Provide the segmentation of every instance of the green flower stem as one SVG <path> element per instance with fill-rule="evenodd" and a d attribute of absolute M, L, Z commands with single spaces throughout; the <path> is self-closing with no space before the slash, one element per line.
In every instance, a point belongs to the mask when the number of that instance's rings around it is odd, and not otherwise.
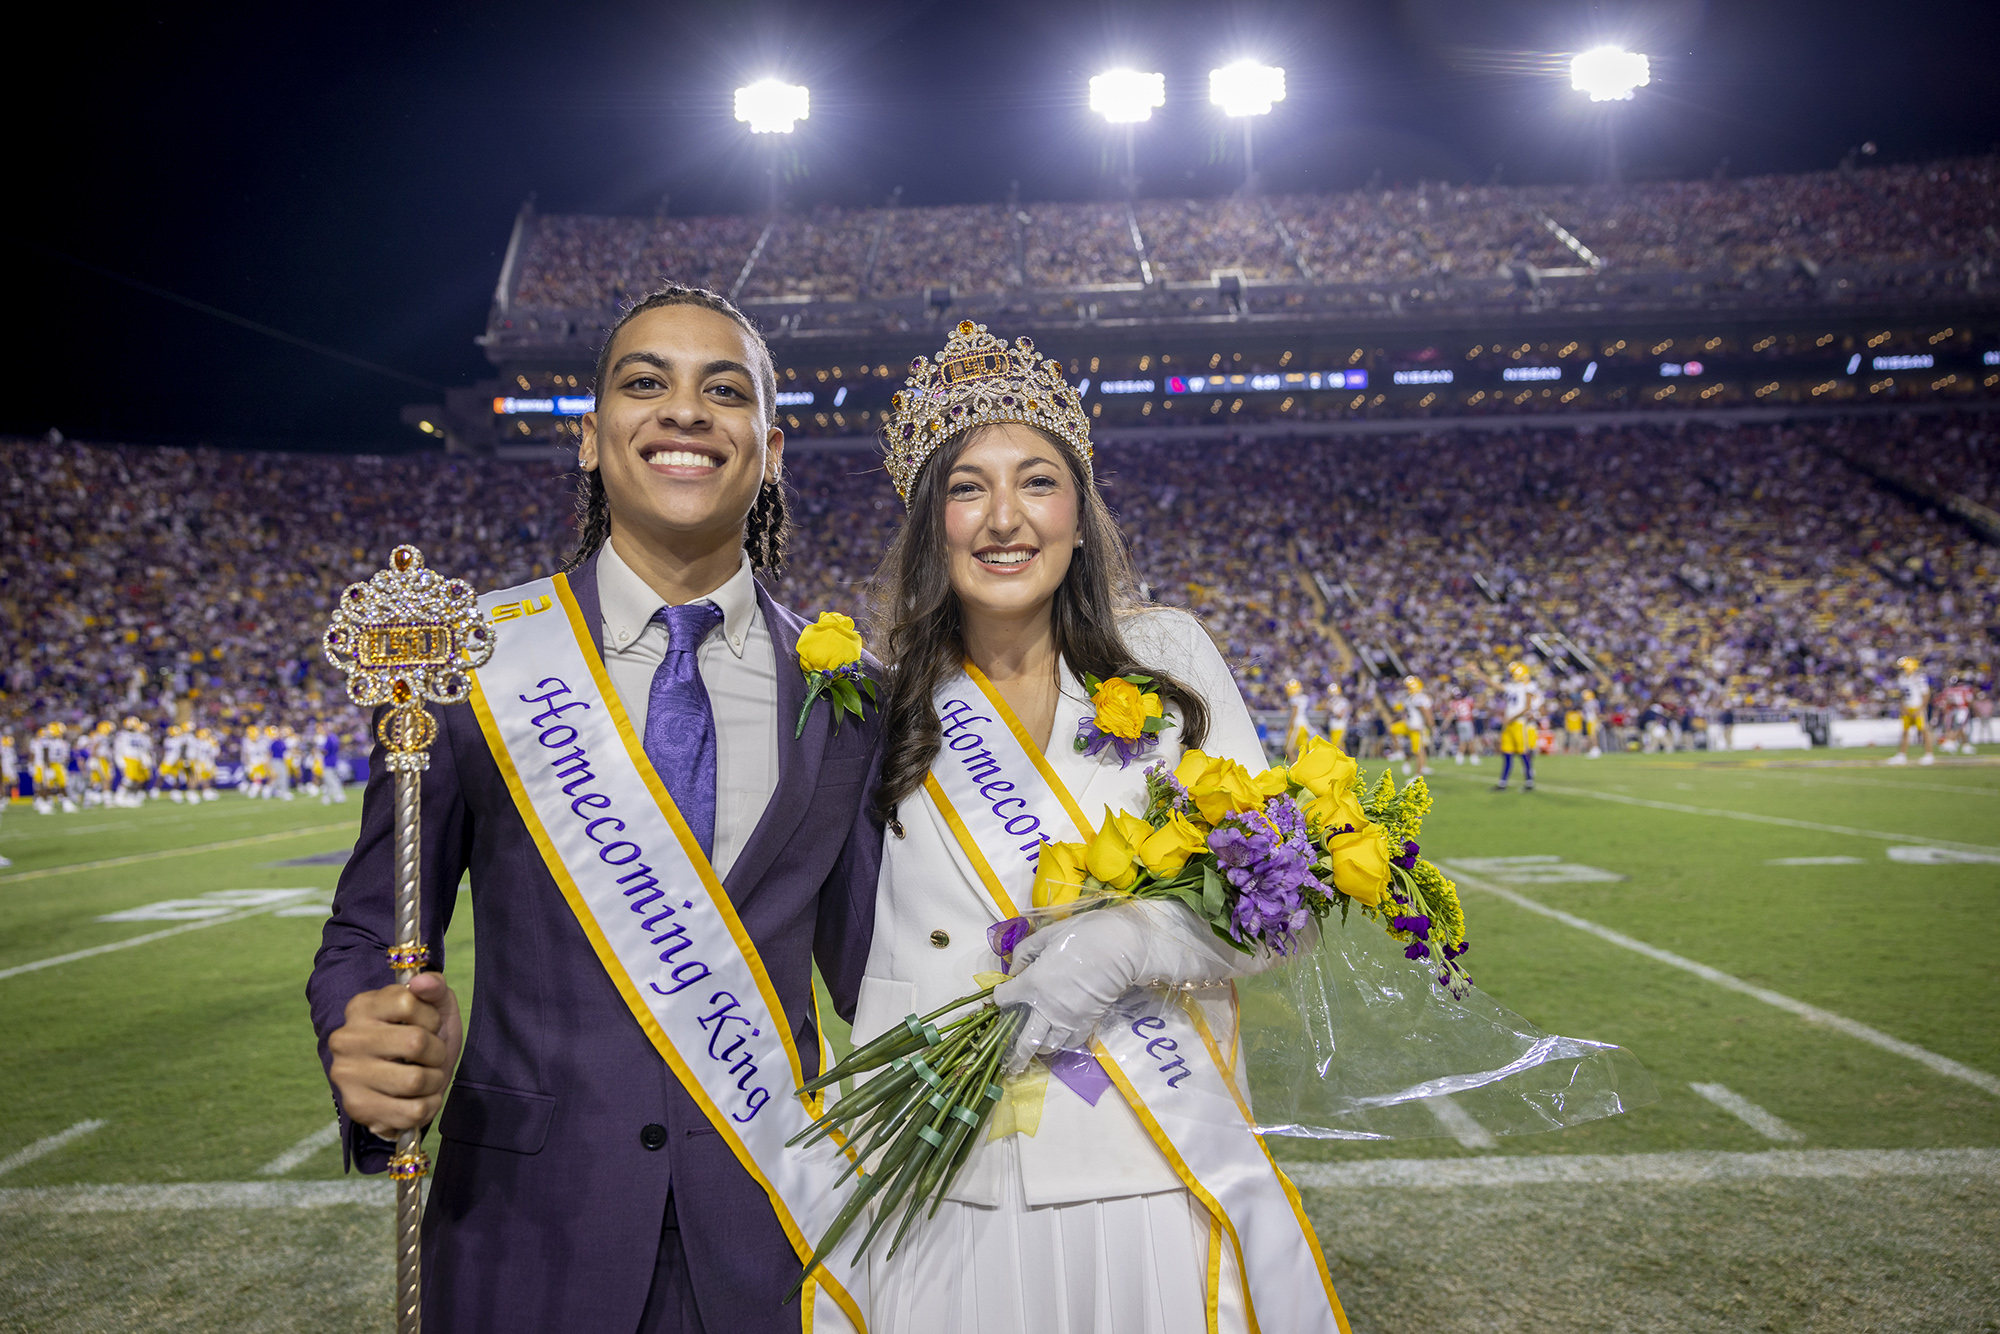
<path fill-rule="evenodd" d="M 996 1034 L 988 1054 L 980 1066 L 980 1079 L 975 1085 L 976 1092 L 972 1109 L 979 1119 L 960 1143 L 938 1186 L 927 1217 L 934 1217 L 943 1199 L 974 1148 L 981 1140 L 998 1101 L 986 1096 L 986 1090 L 994 1086 L 1007 1053 L 1025 1017 L 1023 1011 L 1001 1016 L 995 1026 Z"/>
<path fill-rule="evenodd" d="M 810 1093 L 856 1075 L 878 1068 L 901 1056 L 922 1050 L 926 1044 L 923 1039 L 909 1032 L 906 1026 L 899 1025 L 849 1054 L 846 1060 L 838 1063 L 801 1087 L 800 1093 Z M 985 999 L 991 992 L 991 987 L 953 1001 L 926 1015 L 917 1018 L 918 1025 L 922 1026 L 960 1007 Z M 976 1011 L 940 1028 L 940 1034 L 960 1028 L 977 1018 Z"/>

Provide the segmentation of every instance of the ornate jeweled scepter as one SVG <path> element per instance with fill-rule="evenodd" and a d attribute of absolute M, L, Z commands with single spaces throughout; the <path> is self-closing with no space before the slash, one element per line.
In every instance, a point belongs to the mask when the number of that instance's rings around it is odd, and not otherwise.
<path fill-rule="evenodd" d="M 389 706 L 377 722 L 377 735 L 387 752 L 386 766 L 395 776 L 396 941 L 386 953 L 397 980 L 407 985 L 429 958 L 420 922 L 421 778 L 439 728 L 425 703 L 452 704 L 468 698 L 471 672 L 491 659 L 495 634 L 478 611 L 474 590 L 462 580 L 447 579 L 426 568 L 420 550 L 405 543 L 391 553 L 390 568 L 349 586 L 340 597 L 322 641 L 327 661 L 345 676 L 349 698 L 361 707 Z M 396 1325 L 398 1334 L 417 1334 L 421 1327 L 420 1219 L 422 1182 L 430 1163 L 421 1146 L 421 1127 L 400 1131 L 389 1167 L 397 1195 L 397 1276 Z"/>

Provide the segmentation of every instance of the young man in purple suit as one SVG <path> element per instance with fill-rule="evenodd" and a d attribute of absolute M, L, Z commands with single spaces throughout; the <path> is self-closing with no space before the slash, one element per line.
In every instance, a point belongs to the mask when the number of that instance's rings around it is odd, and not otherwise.
<path fill-rule="evenodd" d="M 740 1334 L 799 1330 L 798 1257 L 714 1095 L 686 1085 L 698 1060 L 669 1064 L 637 970 L 623 970 L 578 895 L 585 869 L 565 871 L 549 831 L 575 811 L 605 863 L 637 855 L 606 839 L 622 825 L 581 760 L 546 783 L 568 780 L 547 804 L 503 745 L 497 707 L 486 696 L 435 711 L 441 728 L 422 782 L 424 935 L 435 971 L 396 986 L 383 952 L 393 939 L 393 795 L 379 756 L 371 769 L 359 842 L 342 878 L 307 991 L 351 1163 L 383 1171 L 397 1130 L 437 1121 L 440 1144 L 424 1222 L 424 1319 L 430 1331 L 713 1331 Z M 737 310 L 710 292 L 669 287 L 631 309 L 599 357 L 597 411 L 585 416 L 580 458 L 589 486 L 577 553 L 556 595 L 492 608 L 501 655 L 526 654 L 568 614 L 585 661 L 573 699 L 544 691 L 541 744 L 578 720 L 584 694 L 614 692 L 629 720 L 626 745 L 671 797 L 687 862 L 707 860 L 775 1001 L 808 1078 L 820 1067 L 810 974 L 816 958 L 842 1016 L 851 1016 L 872 929 L 882 830 L 869 813 L 878 764 L 876 713 L 836 728 L 822 699 L 794 736 L 807 688 L 796 650 L 803 622 L 752 578 L 781 561 L 786 528 L 774 370 L 767 346 Z M 442 942 L 461 878 L 469 872 L 479 943 L 470 1016 L 445 981 Z M 708 964 L 683 962 L 660 979 L 707 976 Z"/>

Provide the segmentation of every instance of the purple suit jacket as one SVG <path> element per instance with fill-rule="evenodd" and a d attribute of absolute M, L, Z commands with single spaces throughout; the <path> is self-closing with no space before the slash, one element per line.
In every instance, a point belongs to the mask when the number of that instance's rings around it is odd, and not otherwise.
<path fill-rule="evenodd" d="M 437 969 L 461 878 L 469 871 L 478 942 L 463 1056 L 437 1126 L 440 1142 L 424 1223 L 424 1323 L 433 1331 L 622 1331 L 636 1328 L 651 1280 L 670 1186 L 695 1293 L 708 1324 L 735 1334 L 799 1330 L 798 1302 L 779 1304 L 800 1267 L 765 1198 L 653 1047 L 605 973 L 521 819 L 469 704 L 433 709 L 441 724 L 422 787 L 423 924 Z M 758 589 L 778 664 L 779 776 L 773 797 L 724 884 L 792 1022 L 808 1076 L 818 1067 L 810 968 L 816 956 L 841 1015 L 851 1018 L 872 932 L 882 830 L 868 811 L 879 767 L 877 714 L 844 722 L 836 736 L 820 702 L 798 740 L 790 734 L 805 695 L 795 647 L 803 622 Z M 307 990 L 323 1059 L 351 996 L 393 982 L 383 951 L 393 940 L 393 792 L 378 748 L 366 793 L 359 839 L 341 879 Z M 341 1116 L 348 1161 L 380 1173 L 392 1146 Z M 594 555 L 570 577 L 586 626 L 602 623 Z"/>

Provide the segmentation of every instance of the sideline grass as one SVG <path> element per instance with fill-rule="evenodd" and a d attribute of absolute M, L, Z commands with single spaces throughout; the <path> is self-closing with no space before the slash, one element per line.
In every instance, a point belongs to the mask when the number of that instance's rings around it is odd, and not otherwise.
<path fill-rule="evenodd" d="M 1309 1190 L 1356 1329 L 1974 1329 L 2000 1302 L 1993 1184 L 1908 1180 L 1440 1191 Z M 1550 856 L 1623 875 L 1624 880 L 1507 884 L 1514 892 L 2000 1075 L 2000 1006 L 1980 932 L 2000 890 L 2000 864 L 1892 861 L 1885 841 L 1619 804 L 1559 791 L 1493 793 L 1493 765 L 1438 767 L 1425 851 L 1445 859 Z M 319 921 L 264 915 L 1 981 L 0 1156 L 90 1117 L 108 1126 L 7 1175 L 0 1186 L 259 1180 L 255 1171 L 325 1122 L 329 1108 L 302 997 Z M 1753 1128 L 1693 1092 L 1690 1083 L 1722 1084 L 1799 1130 L 1805 1149 L 2000 1148 L 2000 1100 L 1915 1064 L 1484 894 L 1467 891 L 1475 980 L 1545 1029 L 1627 1045 L 1659 1079 L 1660 1104 L 1562 1134 L 1500 1140 L 1489 1156 L 1767 1149 Z M 346 1206 L 310 1212 L 0 1218 L 0 1328 L 378 1328 L 387 1305 L 387 1214 Z M 2000 767 L 1979 763 L 1884 769 L 1859 755 L 1549 757 L 1537 767 L 1547 785 L 2000 847 Z M 97 922 L 101 914 L 217 889 L 308 886 L 323 903 L 340 868 L 269 863 L 345 849 L 352 835 L 335 831 L 0 885 L 0 968 L 140 934 L 160 924 Z M 0 828 L 0 850 L 23 870 L 293 831 L 330 821 L 321 807 L 228 800 L 209 806 L 38 818 L 16 805 Z M 1477 1156 L 1449 1138 L 1373 1146 L 1273 1142 L 1279 1156 L 1326 1161 Z M 471 913 L 460 911 L 447 950 L 455 985 L 470 980 Z M 328 1149 L 283 1179 L 336 1178 L 340 1155 Z M 1854 856 L 1851 865 L 1771 866 L 1774 858 Z M 1454 1239 L 1416 1254 L 1396 1240 L 1413 1234 Z M 847 1035 L 822 1005 L 836 1047 Z"/>

